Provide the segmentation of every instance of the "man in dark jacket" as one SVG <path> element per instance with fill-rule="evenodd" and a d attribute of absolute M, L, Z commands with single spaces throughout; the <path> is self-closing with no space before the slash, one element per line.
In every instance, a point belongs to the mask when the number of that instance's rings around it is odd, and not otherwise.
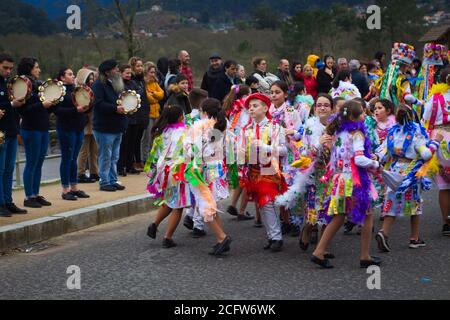
<path fill-rule="evenodd" d="M 17 147 L 18 145 L 17 136 L 19 132 L 19 117 L 14 107 L 19 107 L 23 105 L 24 101 L 14 100 L 10 103 L 7 87 L 7 81 L 11 74 L 14 66 L 14 61 L 10 55 L 0 53 L 0 130 L 4 136 L 4 142 L 0 144 L 0 217 L 11 217 L 12 214 L 26 214 L 28 211 L 18 208 L 13 202 L 12 195 L 13 173 L 15 167 Z"/>
<path fill-rule="evenodd" d="M 368 94 L 369 90 L 369 86 L 367 78 L 359 71 L 359 69 L 361 65 L 359 61 L 355 59 L 349 61 L 349 66 L 351 73 L 352 79 L 352 83 L 357 87 L 361 94 L 363 98 Z"/>
<path fill-rule="evenodd" d="M 113 191 L 126 189 L 123 185 L 118 184 L 117 171 L 117 164 L 120 153 L 120 146 L 122 135 L 126 130 L 128 120 L 125 114 L 125 109 L 122 105 L 117 105 L 117 100 L 120 94 L 124 89 L 124 85 L 119 71 L 117 62 L 114 60 L 106 60 L 99 65 L 99 79 L 93 84 L 92 88 L 95 98 L 93 108 L 94 111 L 93 124 L 94 135 L 98 145 L 99 155 L 100 190 L 105 191 Z"/>
<path fill-rule="evenodd" d="M 288 60 L 286 59 L 281 59 L 279 63 L 278 69 L 277 76 L 280 80 L 285 82 L 288 86 L 291 86 L 293 83 L 294 82 L 290 74 L 290 65 Z"/>
<path fill-rule="evenodd" d="M 224 70 L 215 82 L 212 92 L 211 97 L 215 98 L 222 102 L 223 100 L 230 91 L 231 87 L 235 84 L 237 84 L 237 80 L 236 76 L 237 72 L 237 62 L 231 60 L 227 60 L 224 64 Z"/>
<path fill-rule="evenodd" d="M 204 74 L 203 79 L 201 85 L 201 89 L 208 91 L 208 95 L 212 97 L 212 93 L 214 86 L 215 82 L 222 73 L 223 69 L 222 60 L 219 54 L 212 54 L 209 59 L 210 63 L 210 66 L 206 73 Z"/>

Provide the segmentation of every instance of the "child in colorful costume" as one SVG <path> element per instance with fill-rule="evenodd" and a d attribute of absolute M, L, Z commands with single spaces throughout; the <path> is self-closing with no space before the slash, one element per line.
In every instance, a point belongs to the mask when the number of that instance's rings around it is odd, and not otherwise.
<path fill-rule="evenodd" d="M 160 206 L 158 213 L 153 222 L 148 228 L 147 235 L 155 240 L 156 237 L 157 227 L 167 216 L 171 215 L 163 241 L 163 247 L 168 248 L 176 246 L 172 238 L 174 232 L 182 216 L 183 209 L 191 206 L 190 187 L 179 177 L 179 172 L 185 168 L 185 155 L 183 145 L 186 130 L 184 122 L 183 111 L 179 106 L 167 105 L 163 110 L 162 114 L 152 129 L 153 146 L 145 165 L 145 171 L 149 178 L 147 188 L 152 198 L 157 199 L 156 204 Z"/>
<path fill-rule="evenodd" d="M 379 163 L 371 158 L 370 152 L 371 148 L 364 123 L 364 110 L 359 102 L 351 100 L 346 102 L 337 115 L 327 127 L 327 134 L 334 136 L 336 140 L 331 151 L 331 158 L 322 181 L 329 183 L 324 206 L 327 220 L 331 220 L 324 232 L 311 258 L 312 262 L 324 268 L 333 268 L 325 254 L 328 244 L 342 225 L 346 216 L 354 223 L 363 225 L 361 240 L 360 267 L 366 267 L 373 265 L 377 265 L 381 263 L 380 259 L 369 255 L 372 226 L 372 216 L 368 213 L 371 203 L 371 197 L 376 198 L 376 192 L 370 180 L 367 170 L 374 170 L 379 168 Z"/>
<path fill-rule="evenodd" d="M 267 232 L 268 239 L 268 243 L 265 248 L 276 252 L 281 250 L 283 244 L 280 220 L 275 207 L 275 197 L 280 194 L 286 191 L 287 187 L 280 169 L 279 156 L 286 156 L 287 150 L 284 129 L 279 125 L 272 122 L 268 111 L 271 101 L 267 96 L 257 93 L 249 96 L 246 101 L 245 104 L 253 121 L 245 130 L 245 134 L 242 136 L 238 145 L 238 163 L 242 166 L 243 172 L 243 184 L 247 190 L 250 201 L 255 201 L 261 212 L 262 220 Z"/>
<path fill-rule="evenodd" d="M 382 162 L 386 163 L 386 167 L 393 173 L 403 175 L 403 181 L 399 187 L 388 186 L 387 192 L 385 198 L 382 213 L 384 219 L 382 229 L 377 233 L 376 238 L 380 250 L 384 252 L 391 251 L 388 241 L 389 232 L 394 221 L 397 216 L 411 216 L 411 225 L 410 248 L 416 248 L 425 246 L 425 242 L 419 238 L 419 217 L 422 213 L 422 204 L 421 189 L 430 190 L 431 184 L 426 179 L 421 177 L 417 174 L 422 166 L 426 161 L 430 160 L 438 145 L 435 141 L 430 141 L 424 128 L 414 121 L 414 114 L 412 108 L 405 104 L 401 104 L 397 107 L 396 116 L 396 120 L 397 124 L 390 129 L 387 137 L 378 155 Z"/>
<path fill-rule="evenodd" d="M 432 163 L 437 163 L 438 167 L 438 173 L 435 178 L 439 191 L 439 199 L 444 225 L 441 233 L 446 236 L 450 236 L 450 221 L 447 219 L 450 211 L 450 69 L 446 68 L 441 74 L 440 84 L 435 84 L 431 90 L 431 95 L 424 107 L 424 111 L 422 121 L 430 137 L 434 139 L 438 136 L 444 136 L 439 145 L 439 149 L 433 158 Z"/>

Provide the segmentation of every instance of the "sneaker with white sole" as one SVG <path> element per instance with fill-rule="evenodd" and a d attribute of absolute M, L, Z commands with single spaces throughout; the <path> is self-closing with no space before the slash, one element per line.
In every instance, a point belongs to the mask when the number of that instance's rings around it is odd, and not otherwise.
<path fill-rule="evenodd" d="M 381 231 L 380 231 L 376 234 L 375 238 L 377 242 L 379 250 L 382 252 L 390 252 L 391 250 L 391 249 L 388 243 L 388 237 L 384 235 L 385 234 Z"/>
<path fill-rule="evenodd" d="M 421 239 L 420 238 L 417 240 L 410 240 L 409 248 L 416 249 L 420 247 L 424 247 L 426 246 L 425 242 Z"/>

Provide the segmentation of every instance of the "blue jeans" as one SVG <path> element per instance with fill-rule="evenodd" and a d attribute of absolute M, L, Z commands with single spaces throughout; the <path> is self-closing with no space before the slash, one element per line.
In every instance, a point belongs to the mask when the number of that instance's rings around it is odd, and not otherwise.
<path fill-rule="evenodd" d="M 100 186 L 112 185 L 118 182 L 117 173 L 117 163 L 119 159 L 120 153 L 120 146 L 122 138 L 122 133 L 115 134 L 98 132 L 99 131 L 93 131 L 98 147 L 98 158 L 99 166 Z"/>
<path fill-rule="evenodd" d="M 83 141 L 84 135 L 84 131 L 69 131 L 57 128 L 57 132 L 60 145 L 62 158 L 61 159 L 60 168 L 61 184 L 63 188 L 69 188 L 69 186 L 73 186 L 78 183 L 77 172 L 78 171 L 77 162 L 78 155 Z"/>
<path fill-rule="evenodd" d="M 0 205 L 10 204 L 13 202 L 12 195 L 13 174 L 15 165 L 17 149 L 18 142 L 16 136 L 11 138 L 6 138 L 4 144 L 0 148 Z"/>
<path fill-rule="evenodd" d="M 40 187 L 43 163 L 47 152 L 49 141 L 49 135 L 48 131 L 32 131 L 21 129 L 21 134 L 25 148 L 26 162 L 23 174 L 24 188 L 26 197 L 30 198 L 38 196 Z"/>

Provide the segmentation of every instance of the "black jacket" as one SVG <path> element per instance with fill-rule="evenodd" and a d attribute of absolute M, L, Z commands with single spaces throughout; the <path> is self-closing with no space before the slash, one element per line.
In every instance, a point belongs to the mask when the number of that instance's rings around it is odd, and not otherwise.
<path fill-rule="evenodd" d="M 229 78 L 225 73 L 226 72 L 222 72 L 222 73 L 217 79 L 214 83 L 213 87 L 212 92 L 209 96 L 213 98 L 215 98 L 222 102 L 226 95 L 230 92 L 231 86 L 237 83 L 237 79 L 233 79 L 233 83 Z"/>
<path fill-rule="evenodd" d="M 57 117 L 57 121 L 56 124 L 57 128 L 67 131 L 76 131 L 78 132 L 83 131 L 87 123 L 87 113 L 91 111 L 90 109 L 84 113 L 78 113 L 76 107 L 73 103 L 72 98 L 72 94 L 74 90 L 75 86 L 73 85 L 66 85 L 66 94 L 63 101 L 55 106 L 54 111 Z"/>
<path fill-rule="evenodd" d="M 325 72 L 325 68 L 323 68 L 318 71 L 316 79 L 318 84 L 317 91 L 319 93 L 324 93 L 328 94 L 330 91 L 332 86 L 332 82 L 334 78 Z M 332 69 L 334 76 L 336 76 L 337 72 L 338 71 L 334 68 Z"/>
<path fill-rule="evenodd" d="M 212 95 L 215 81 L 218 79 L 223 72 L 223 66 L 219 69 L 212 69 L 211 66 L 210 66 L 207 72 L 204 74 L 201 85 L 201 89 L 208 91 L 208 95 L 211 97 Z"/>
<path fill-rule="evenodd" d="M 6 137 L 9 138 L 16 137 L 19 132 L 19 116 L 15 108 L 13 108 L 9 99 L 9 96 L 7 88 L 7 80 L 1 77 L 0 78 L 0 110 L 4 110 L 5 114 L 0 120 L 0 131 L 3 131 Z"/>
<path fill-rule="evenodd" d="M 361 95 L 363 98 L 368 94 L 369 90 L 369 86 L 367 78 L 360 72 L 356 70 L 351 72 L 352 79 L 352 83 L 357 87 L 361 94 Z"/>
<path fill-rule="evenodd" d="M 27 100 L 23 106 L 17 108 L 18 113 L 19 113 L 22 120 L 21 123 L 21 128 L 25 130 L 34 131 L 48 131 L 50 128 L 49 114 L 54 111 L 54 107 L 46 109 L 40 100 L 38 93 L 39 82 L 29 77 L 29 78 L 32 83 L 32 92 L 31 97 Z"/>
<path fill-rule="evenodd" d="M 177 105 L 181 107 L 182 108 L 185 115 L 190 113 L 193 111 L 192 110 L 188 97 L 182 90 L 178 85 L 171 85 L 169 88 L 169 96 L 166 105 Z"/>
<path fill-rule="evenodd" d="M 129 121 L 129 125 L 138 125 L 143 127 L 147 127 L 149 123 L 149 116 L 150 108 L 148 99 L 146 93 L 145 84 L 144 80 L 134 76 L 132 80 L 125 84 L 126 90 L 134 90 L 140 95 L 141 99 L 141 107 L 137 111 L 137 112 L 128 116 Z"/>
<path fill-rule="evenodd" d="M 93 117 L 93 130 L 103 133 L 111 133 L 116 134 L 125 132 L 128 124 L 128 120 L 126 115 L 117 113 L 117 101 L 119 94 L 116 93 L 112 86 L 111 82 L 108 79 L 105 84 L 99 80 L 95 81 L 92 87 L 95 97 L 93 107 L 94 116 Z"/>

